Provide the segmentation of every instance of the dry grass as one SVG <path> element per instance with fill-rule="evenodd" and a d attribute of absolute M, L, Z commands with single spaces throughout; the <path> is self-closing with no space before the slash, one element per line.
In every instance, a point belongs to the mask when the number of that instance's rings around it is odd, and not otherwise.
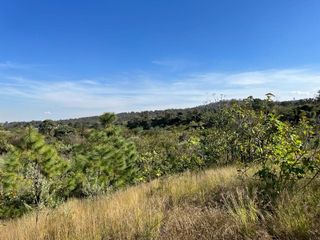
<path fill-rule="evenodd" d="M 77 200 L 71 200 L 54 210 L 46 210 L 41 213 L 37 226 L 34 215 L 27 215 L 19 219 L 3 222 L 0 226 L 0 239 L 7 240 L 37 239 L 41 240 L 114 239 L 200 239 L 271 239 L 275 236 L 284 239 L 293 239 L 297 236 L 301 239 L 316 238 L 320 236 L 316 231 L 320 226 L 315 219 L 320 212 L 316 213 L 312 208 L 318 205 L 319 196 L 313 195 L 301 205 L 303 198 L 298 196 L 293 198 L 288 194 L 279 200 L 278 212 L 272 216 L 268 216 L 259 209 L 254 191 L 248 190 L 249 181 L 237 178 L 237 172 L 235 167 L 227 167 L 195 174 L 187 173 L 179 176 L 156 180 L 150 183 L 132 187 L 118 192 L 108 197 L 101 197 L 97 199 Z M 292 199 L 289 208 L 285 207 L 288 199 Z M 296 235 L 301 230 L 302 234 Z"/>

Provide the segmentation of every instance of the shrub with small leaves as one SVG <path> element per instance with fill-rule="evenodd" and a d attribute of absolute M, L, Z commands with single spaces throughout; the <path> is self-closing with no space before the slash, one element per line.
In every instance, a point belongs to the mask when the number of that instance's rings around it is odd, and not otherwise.
<path fill-rule="evenodd" d="M 265 140 L 266 144 L 261 151 L 261 156 L 257 161 L 260 167 L 256 174 L 263 182 L 266 190 L 275 194 L 277 194 L 285 188 L 292 188 L 298 180 L 305 178 L 309 174 L 319 173 L 320 163 L 319 136 L 315 134 L 314 128 L 304 117 L 297 126 L 293 126 L 288 123 L 280 121 L 276 115 L 270 114 L 268 119 L 265 125 L 266 129 Z"/>

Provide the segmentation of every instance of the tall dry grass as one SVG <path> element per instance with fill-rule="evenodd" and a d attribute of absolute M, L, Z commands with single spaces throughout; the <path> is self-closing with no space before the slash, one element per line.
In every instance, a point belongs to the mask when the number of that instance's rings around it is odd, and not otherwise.
<path fill-rule="evenodd" d="M 125 239 L 175 239 L 179 240 L 200 239 L 271 239 L 277 237 L 284 239 L 293 239 L 297 236 L 301 239 L 316 239 L 319 235 L 315 229 L 319 228 L 320 224 L 315 221 L 317 212 L 312 209 L 318 204 L 316 195 L 310 195 L 310 199 L 304 201 L 302 196 L 286 194 L 279 201 L 277 213 L 269 216 L 259 208 L 256 194 L 249 179 L 241 179 L 237 177 L 236 167 L 226 167 L 199 173 L 186 173 L 182 175 L 154 181 L 129 188 L 108 196 L 84 200 L 71 200 L 54 210 L 45 210 L 41 212 L 38 223 L 35 222 L 35 215 L 31 214 L 15 220 L 1 222 L 0 228 L 0 240 L 40 239 L 42 240 Z M 288 199 L 294 199 L 290 203 L 289 209 L 286 206 Z M 303 234 L 295 235 L 301 230 Z M 298 212 L 304 214 L 302 217 Z"/>

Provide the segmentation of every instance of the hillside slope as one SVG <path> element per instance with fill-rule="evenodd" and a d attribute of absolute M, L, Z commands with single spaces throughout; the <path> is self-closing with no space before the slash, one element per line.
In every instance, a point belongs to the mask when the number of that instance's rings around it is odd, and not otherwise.
<path fill-rule="evenodd" d="M 206 239 L 320 239 L 320 224 L 318 220 L 320 215 L 320 197 L 319 182 L 315 182 L 306 189 L 294 193 L 286 192 L 274 203 L 270 211 L 263 210 L 257 196 L 256 184 L 247 177 L 242 179 L 238 176 L 236 167 L 230 166 L 198 173 L 187 173 L 177 176 L 157 180 L 116 192 L 110 196 L 84 200 L 72 200 L 54 210 L 42 210 L 37 226 L 34 214 L 27 215 L 19 219 L 0 223 L 0 239 L 12 240 L 29 239 L 53 239 L 57 240 L 76 239 Z"/>

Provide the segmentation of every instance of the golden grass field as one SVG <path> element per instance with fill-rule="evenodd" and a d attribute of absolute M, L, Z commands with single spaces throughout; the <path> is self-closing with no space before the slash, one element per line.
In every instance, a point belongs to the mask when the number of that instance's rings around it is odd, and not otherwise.
<path fill-rule="evenodd" d="M 274 205 L 272 211 L 266 211 L 261 209 L 254 181 L 249 178 L 238 178 L 237 167 L 229 166 L 197 173 L 188 173 L 156 180 L 149 183 L 137 185 L 110 195 L 93 199 L 79 200 L 71 200 L 56 209 L 41 211 L 37 225 L 34 213 L 15 220 L 0 222 L 0 240 L 7 240 L 34 239 L 41 240 L 62 240 L 143 239 L 173 239 L 177 240 L 208 239 L 320 239 L 320 184 L 316 182 L 301 191 L 283 193 Z"/>

